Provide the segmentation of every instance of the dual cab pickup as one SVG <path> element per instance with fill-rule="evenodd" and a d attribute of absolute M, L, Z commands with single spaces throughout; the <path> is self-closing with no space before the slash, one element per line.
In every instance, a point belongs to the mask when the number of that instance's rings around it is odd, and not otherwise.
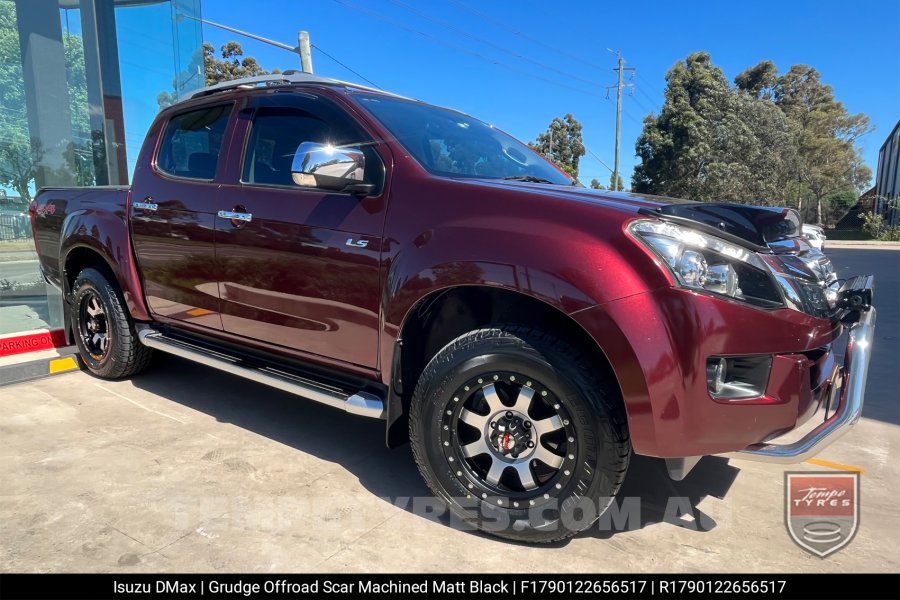
<path fill-rule="evenodd" d="M 789 462 L 807 459 L 859 419 L 875 321 L 869 276 L 838 284 L 829 260 L 805 241 L 798 213 L 789 209 L 692 202 L 583 188 L 533 150 L 494 127 L 459 112 L 334 80 L 290 73 L 231 82 L 203 90 L 161 112 L 146 137 L 131 187 L 41 189 L 30 211 L 43 274 L 65 295 L 68 330 L 89 370 L 103 379 L 133 376 L 148 365 L 153 351 L 167 352 L 355 413 L 385 420 L 388 445 L 411 442 L 416 463 L 431 490 L 465 520 L 501 536 L 534 543 L 562 539 L 591 524 L 567 514 L 590 501 L 594 516 L 605 512 L 624 479 L 632 453 L 665 458 L 671 475 L 681 479 L 702 455 L 738 452 L 748 458 Z M 770 441 L 818 414 L 823 422 L 792 445 Z M 845 364 L 836 364 L 833 343 L 848 328 Z"/>

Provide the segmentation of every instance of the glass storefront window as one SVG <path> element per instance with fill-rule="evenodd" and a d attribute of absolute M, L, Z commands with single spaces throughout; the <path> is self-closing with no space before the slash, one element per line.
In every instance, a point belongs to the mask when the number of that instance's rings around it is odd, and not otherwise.
<path fill-rule="evenodd" d="M 128 185 L 146 131 L 161 106 L 191 90 L 204 86 L 199 0 L 0 0 L 0 336 L 63 326 L 60 294 L 43 282 L 34 248 L 27 206 L 41 186 Z"/>

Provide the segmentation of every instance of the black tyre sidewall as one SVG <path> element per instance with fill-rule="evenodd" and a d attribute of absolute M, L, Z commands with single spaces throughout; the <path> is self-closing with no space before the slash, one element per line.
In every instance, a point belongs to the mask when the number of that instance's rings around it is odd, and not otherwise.
<path fill-rule="evenodd" d="M 590 525 L 599 514 L 584 523 L 585 503 L 591 503 L 596 514 L 602 512 L 618 489 L 624 461 L 614 440 L 604 440 L 604 421 L 597 414 L 604 409 L 599 398 L 593 397 L 590 379 L 574 365 L 559 361 L 549 362 L 547 354 L 560 359 L 553 351 L 546 353 L 524 341 L 503 336 L 487 337 L 456 347 L 452 344 L 441 351 L 429 365 L 416 391 L 414 402 L 420 401 L 419 414 L 411 420 L 411 439 L 417 456 L 424 457 L 423 474 L 434 492 L 443 499 L 459 518 L 491 533 L 524 541 L 551 541 L 567 537 Z M 448 462 L 441 447 L 442 415 L 452 394 L 474 376 L 495 371 L 512 371 L 527 374 L 551 389 L 570 415 L 575 426 L 576 448 L 574 475 L 555 495 L 560 516 L 527 508 L 500 507 L 470 496 L 471 492 L 455 473 L 453 466 Z"/>
<path fill-rule="evenodd" d="M 107 274 L 97 268 L 87 268 L 80 272 L 75 281 L 73 288 L 73 299 L 71 307 L 71 319 L 75 341 L 83 361 L 92 373 L 102 378 L 113 379 L 129 375 L 146 365 L 149 349 L 142 347 L 137 339 L 133 325 L 122 298 Z M 106 318 L 109 343 L 106 353 L 101 360 L 95 360 L 85 346 L 81 336 L 82 302 L 90 292 L 96 294 L 102 304 Z"/>

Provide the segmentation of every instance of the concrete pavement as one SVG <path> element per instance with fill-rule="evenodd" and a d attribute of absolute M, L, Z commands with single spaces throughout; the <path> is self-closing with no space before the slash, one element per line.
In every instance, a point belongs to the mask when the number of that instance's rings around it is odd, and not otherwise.
<path fill-rule="evenodd" d="M 569 542 L 550 547 L 527 547 L 456 529 L 412 511 L 430 504 L 408 449 L 385 450 L 382 423 L 352 416 L 174 358 L 162 357 L 153 372 L 132 381 L 103 382 L 81 373 L 3 388 L 0 457 L 0 564 L 9 571 L 383 571 L 475 571 L 504 572 L 553 571 L 897 571 L 900 567 L 900 535 L 896 505 L 900 482 L 892 458 L 898 451 L 898 425 L 868 418 L 821 456 L 828 461 L 863 467 L 861 526 L 853 543 L 824 561 L 805 553 L 790 540 L 783 524 L 783 472 L 822 470 L 814 465 L 782 466 L 705 457 L 684 482 L 670 482 L 660 461 L 636 457 L 620 497 L 638 499 L 642 511 L 633 531 L 609 532 L 595 528 Z M 670 498 L 678 498 L 688 517 L 665 511 Z"/>

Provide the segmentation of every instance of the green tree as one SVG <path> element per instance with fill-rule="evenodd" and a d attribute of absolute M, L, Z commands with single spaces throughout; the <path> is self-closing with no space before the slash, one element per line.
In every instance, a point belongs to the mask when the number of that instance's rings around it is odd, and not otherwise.
<path fill-rule="evenodd" d="M 797 64 L 780 77 L 775 64 L 767 60 L 738 74 L 733 88 L 722 71 L 712 63 L 709 53 L 698 51 L 677 64 L 667 73 L 666 99 L 660 114 L 647 116 L 635 150 L 641 161 L 635 168 L 632 180 L 634 191 L 678 196 L 703 201 L 723 200 L 799 207 L 806 220 L 829 221 L 847 205 L 846 190 L 860 190 L 871 175 L 854 143 L 871 128 L 865 115 L 850 115 L 834 98 L 830 87 L 822 83 L 815 69 Z"/>
<path fill-rule="evenodd" d="M 610 185 L 609 189 L 616 190 L 624 190 L 624 186 L 621 174 L 611 174 L 610 179 Z"/>
<path fill-rule="evenodd" d="M 819 223 L 823 222 L 826 198 L 833 193 L 850 188 L 862 192 L 871 177 L 871 170 L 863 164 L 861 154 L 855 143 L 861 136 L 873 130 L 868 117 L 863 114 L 850 115 L 841 102 L 835 100 L 831 86 L 822 83 L 817 69 L 804 65 L 794 65 L 777 82 L 774 95 L 775 103 L 794 124 L 798 146 L 797 160 L 794 171 L 797 191 L 796 206 L 806 218 L 812 216 Z"/>
<path fill-rule="evenodd" d="M 13 189 L 24 200 L 31 200 L 31 187 L 36 175 L 36 165 L 42 160 L 44 149 L 40 140 L 30 138 L 26 109 L 22 65 L 14 3 L 0 1 L 0 185 Z M 75 166 L 75 180 L 80 185 L 93 185 L 96 181 L 93 164 L 94 150 L 103 151 L 103 143 L 96 144 L 90 128 L 83 44 L 80 36 L 63 32 L 63 43 L 68 91 L 68 99 L 72 128 L 71 142 L 63 149 L 72 159 Z"/>
<path fill-rule="evenodd" d="M 883 217 L 882 215 L 873 211 L 864 212 L 859 214 L 863 222 L 863 229 L 874 239 L 880 239 L 884 234 L 886 230 Z"/>
<path fill-rule="evenodd" d="M 717 197 L 730 188 L 739 187 L 732 182 L 739 174 L 740 166 L 728 151 L 733 138 L 727 134 L 734 115 L 733 96 L 724 73 L 712 63 L 709 53 L 699 52 L 688 56 L 685 61 L 677 63 L 666 75 L 667 85 L 664 104 L 659 115 L 648 115 L 644 120 L 644 128 L 636 144 L 636 154 L 642 160 L 635 168 L 631 187 L 638 192 L 655 193 L 701 200 L 723 199 Z"/>
<path fill-rule="evenodd" d="M 593 178 L 590 183 L 590 187 L 593 189 L 606 189 L 598 179 L 594 178 Z"/>
<path fill-rule="evenodd" d="M 528 144 L 534 149 L 562 168 L 573 177 L 577 179 L 580 159 L 586 153 L 582 137 L 582 125 L 571 114 L 567 114 L 562 118 L 554 118 L 548 128 L 547 132 L 540 134 L 535 141 Z"/>
<path fill-rule="evenodd" d="M 767 60 L 759 63 L 755 66 L 747 69 L 736 76 L 734 81 L 736 88 L 758 99 L 772 99 L 775 93 L 775 89 L 778 82 L 778 75 L 777 68 L 773 62 Z"/>
<path fill-rule="evenodd" d="M 847 213 L 858 201 L 858 195 L 855 189 L 849 188 L 832 192 L 826 198 L 823 204 L 827 209 L 823 216 L 822 223 L 828 226 L 833 226 L 844 217 Z"/>
<path fill-rule="evenodd" d="M 97 180 L 95 169 L 95 156 L 105 155 L 106 149 L 101 132 L 92 132 L 90 123 L 85 60 L 83 41 L 80 36 L 63 32 L 63 39 L 68 89 L 70 114 L 72 125 L 72 141 L 68 150 L 72 155 L 72 161 L 75 166 L 76 185 L 83 186 L 94 185 Z"/>
<path fill-rule="evenodd" d="M 15 13 L 15 4 L 6 2 L 0 2 L 0 185 L 13 189 L 21 198 L 30 199 L 29 183 L 34 179 L 36 158 L 33 154 L 29 133 L 25 108 L 22 67 Z"/>
<path fill-rule="evenodd" d="M 203 45 L 199 57 L 194 57 L 191 64 L 199 64 L 201 60 L 204 67 L 204 85 L 209 86 L 226 81 L 247 77 L 270 74 L 270 72 L 262 68 L 254 57 L 245 56 L 241 44 L 235 41 L 230 41 L 220 47 L 221 58 L 217 58 L 214 46 L 206 41 Z M 157 101 L 161 109 L 170 105 L 177 100 L 177 92 L 169 92 L 163 91 L 157 97 Z M 178 83 L 189 81 L 195 74 L 191 72 L 179 73 L 172 85 L 176 90 L 183 86 Z M 271 73 L 278 73 L 282 72 L 276 68 Z"/>

